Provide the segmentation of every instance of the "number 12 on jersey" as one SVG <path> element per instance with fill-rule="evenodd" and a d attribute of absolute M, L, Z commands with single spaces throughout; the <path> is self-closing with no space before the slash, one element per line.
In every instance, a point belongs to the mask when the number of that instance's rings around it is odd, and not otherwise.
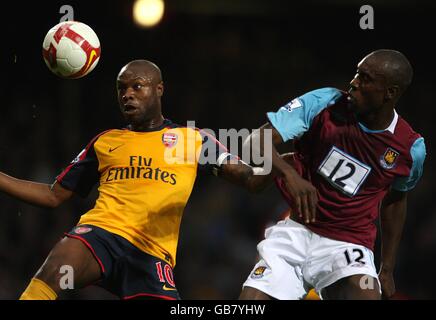
<path fill-rule="evenodd" d="M 358 191 L 360 187 L 366 179 L 372 169 L 369 166 L 355 159 L 335 146 L 334 145 L 318 169 L 318 173 L 326 179 L 333 186 L 349 196 L 354 196 Z"/>

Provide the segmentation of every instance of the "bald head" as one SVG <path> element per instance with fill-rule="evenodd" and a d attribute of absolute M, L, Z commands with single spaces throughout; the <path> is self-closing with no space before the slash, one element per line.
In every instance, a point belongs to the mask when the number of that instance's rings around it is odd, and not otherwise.
<path fill-rule="evenodd" d="M 409 61 L 402 53 L 398 51 L 385 49 L 381 49 L 373 52 L 366 56 L 364 59 L 372 64 L 375 68 L 377 73 L 383 76 L 387 81 L 387 85 L 395 85 L 399 87 L 400 92 L 404 92 L 411 83 L 413 76 L 413 69 Z"/>
<path fill-rule="evenodd" d="M 118 76 L 119 78 L 125 75 L 135 74 L 136 76 L 144 78 L 148 82 L 153 84 L 157 84 L 162 82 L 162 75 L 161 71 L 157 65 L 150 61 L 146 60 L 133 60 L 123 67 L 120 72 Z"/>

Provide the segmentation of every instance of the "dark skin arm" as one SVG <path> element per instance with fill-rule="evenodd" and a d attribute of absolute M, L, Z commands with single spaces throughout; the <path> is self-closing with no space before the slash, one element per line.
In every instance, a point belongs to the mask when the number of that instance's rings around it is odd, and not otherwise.
<path fill-rule="evenodd" d="M 317 189 L 308 181 L 302 178 L 286 160 L 286 159 L 280 156 L 276 148 L 278 146 L 284 143 L 282 138 L 278 131 L 268 123 L 259 128 L 259 131 L 250 135 L 250 139 L 255 142 L 254 145 L 260 146 L 260 155 L 267 157 L 269 156 L 264 154 L 265 149 L 264 142 L 265 130 L 271 130 L 272 134 L 272 154 L 270 155 L 272 163 L 272 169 L 275 174 L 281 176 L 285 179 L 287 191 L 294 199 L 297 212 L 299 212 L 300 218 L 303 218 L 306 223 L 315 222 L 316 218 L 316 205 L 318 201 Z"/>
<path fill-rule="evenodd" d="M 237 163 L 224 163 L 221 167 L 218 173 L 219 176 L 232 183 L 243 187 L 253 193 L 258 193 L 262 191 L 273 183 L 274 174 L 274 170 L 267 174 L 258 174 L 263 168 L 254 168 L 241 161 L 238 160 Z M 278 156 L 288 163 L 291 163 L 293 159 L 293 153 L 287 153 Z"/>
<path fill-rule="evenodd" d="M 393 190 L 391 190 L 385 197 L 382 204 L 380 216 L 381 230 L 381 239 L 382 243 L 381 250 L 381 266 L 379 278 L 381 283 L 383 298 L 390 298 L 395 292 L 395 285 L 393 275 L 397 253 L 406 216 L 407 206 L 407 193 Z"/>
<path fill-rule="evenodd" d="M 251 192 L 256 193 L 260 192 L 272 183 L 272 174 L 264 175 L 255 175 L 252 167 L 238 160 L 238 163 L 234 164 L 223 164 L 217 175 L 232 183 L 241 186 L 245 188 Z"/>
<path fill-rule="evenodd" d="M 52 185 L 23 180 L 12 177 L 0 172 L 0 191 L 25 202 L 34 205 L 44 207 L 55 208 L 72 196 L 72 191 L 63 188 L 59 183 L 55 183 Z"/>

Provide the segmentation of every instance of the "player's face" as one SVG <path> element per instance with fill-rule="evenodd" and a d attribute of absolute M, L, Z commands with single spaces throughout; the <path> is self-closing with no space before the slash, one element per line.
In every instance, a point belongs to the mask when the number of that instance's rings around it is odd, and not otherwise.
<path fill-rule="evenodd" d="M 137 68 L 132 67 L 132 68 L 127 67 L 122 69 L 117 79 L 117 84 L 118 100 L 121 111 L 127 122 L 135 126 L 141 127 L 145 122 L 154 118 L 155 117 L 160 115 L 160 98 L 163 92 L 163 83 L 156 83 L 151 74 Z"/>
<path fill-rule="evenodd" d="M 380 108 L 384 103 L 386 87 L 385 83 L 385 79 L 378 70 L 375 59 L 371 59 L 371 57 L 367 57 L 358 64 L 357 72 L 353 80 L 350 82 L 349 97 L 353 110 L 359 115 L 364 115 Z"/>

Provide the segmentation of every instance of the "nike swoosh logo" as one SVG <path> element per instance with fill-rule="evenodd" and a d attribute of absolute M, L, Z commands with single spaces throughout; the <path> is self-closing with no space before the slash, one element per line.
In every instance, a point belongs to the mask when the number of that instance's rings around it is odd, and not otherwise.
<path fill-rule="evenodd" d="M 109 152 L 110 153 L 122 146 L 125 144 L 122 144 L 114 148 L 110 147 Z"/>
<path fill-rule="evenodd" d="M 95 56 L 98 54 L 96 52 L 93 48 L 90 54 L 90 58 L 89 58 L 87 66 L 86 65 L 85 70 L 89 70 L 88 69 L 93 61 Z"/>
<path fill-rule="evenodd" d="M 165 283 L 162 288 L 164 289 L 162 290 L 169 291 L 176 291 L 177 289 L 176 288 L 168 287 L 167 287 Z"/>

